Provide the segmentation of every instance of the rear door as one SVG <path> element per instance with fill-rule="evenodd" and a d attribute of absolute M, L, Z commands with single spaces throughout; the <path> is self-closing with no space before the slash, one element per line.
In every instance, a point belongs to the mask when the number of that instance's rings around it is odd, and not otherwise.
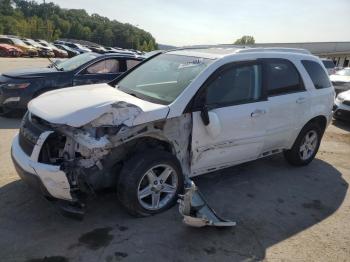
<path fill-rule="evenodd" d="M 227 65 L 220 69 L 209 78 L 196 97 L 193 111 L 192 156 L 192 161 L 191 165 L 192 175 L 197 175 L 257 158 L 260 154 L 264 143 L 266 128 L 266 124 L 268 120 L 268 102 L 265 98 L 262 86 L 262 65 L 258 62 L 255 61 L 251 62 Z M 207 124 L 205 120 L 206 113 L 204 112 L 208 112 L 209 120 Z"/>
<path fill-rule="evenodd" d="M 122 73 L 126 71 L 125 60 L 120 59 L 116 58 L 109 58 L 100 60 L 90 65 L 83 69 L 75 75 L 73 81 L 73 85 L 79 85 L 90 84 L 103 83 L 110 82 Z"/>
<path fill-rule="evenodd" d="M 269 113 L 269 118 L 266 127 L 266 139 L 263 149 L 263 153 L 273 150 L 286 148 L 289 144 L 291 139 L 298 133 L 305 120 L 309 116 L 310 100 L 310 95 L 306 90 L 302 79 L 295 65 L 290 61 L 286 59 L 262 59 L 264 66 L 265 86 L 267 90 Z"/>

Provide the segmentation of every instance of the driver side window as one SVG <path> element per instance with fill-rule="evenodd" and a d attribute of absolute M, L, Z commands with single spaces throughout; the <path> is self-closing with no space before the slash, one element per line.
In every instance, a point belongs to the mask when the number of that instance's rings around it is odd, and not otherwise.
<path fill-rule="evenodd" d="M 119 61 L 116 59 L 108 59 L 96 63 L 90 66 L 85 70 L 87 74 L 99 74 L 118 73 L 119 71 Z"/>
<path fill-rule="evenodd" d="M 206 101 L 207 105 L 211 105 L 215 107 L 229 106 L 231 105 L 247 103 L 259 100 L 262 94 L 262 72 L 261 65 L 257 64 L 251 64 L 245 65 L 234 66 L 223 71 L 207 86 L 207 92 Z"/>

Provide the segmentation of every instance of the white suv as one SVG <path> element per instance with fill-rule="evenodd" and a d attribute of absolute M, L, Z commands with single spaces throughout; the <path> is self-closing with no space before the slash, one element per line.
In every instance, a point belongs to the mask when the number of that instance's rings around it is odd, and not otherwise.
<path fill-rule="evenodd" d="M 218 170 L 273 154 L 283 152 L 288 162 L 297 166 L 309 164 L 317 153 L 322 136 L 331 118 L 334 95 L 334 90 L 328 78 L 327 71 L 320 60 L 303 49 L 241 48 L 232 47 L 173 50 L 153 56 L 109 84 L 99 84 L 62 89 L 46 93 L 30 102 L 19 133 L 13 140 L 12 155 L 17 171 L 22 178 L 36 184 L 47 196 L 66 201 L 75 207 L 80 206 L 82 195 L 107 187 L 116 187 L 119 201 L 132 215 L 143 216 L 160 212 L 173 205 L 185 184 L 189 184 L 191 177 Z"/>

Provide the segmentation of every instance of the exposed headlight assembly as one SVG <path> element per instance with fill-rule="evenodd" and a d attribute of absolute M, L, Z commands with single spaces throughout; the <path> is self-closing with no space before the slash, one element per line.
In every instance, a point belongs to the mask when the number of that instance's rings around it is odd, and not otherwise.
<path fill-rule="evenodd" d="M 29 86 L 31 84 L 29 83 L 8 83 L 0 85 L 0 87 L 7 89 L 23 89 Z"/>

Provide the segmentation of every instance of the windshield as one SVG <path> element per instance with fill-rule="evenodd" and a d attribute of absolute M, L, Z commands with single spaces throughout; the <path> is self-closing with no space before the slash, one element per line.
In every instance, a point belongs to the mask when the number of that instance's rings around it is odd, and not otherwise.
<path fill-rule="evenodd" d="M 194 57 L 168 54 L 164 54 L 155 57 L 128 74 L 118 83 L 119 89 L 127 93 L 132 94 L 143 99 L 164 104 L 169 104 L 175 100 L 179 95 L 192 81 L 199 74 L 210 64 L 215 60 Z"/>
<path fill-rule="evenodd" d="M 348 69 L 343 69 L 339 71 L 336 72 L 336 75 L 346 76 L 350 76 L 350 68 L 346 68 Z"/>
<path fill-rule="evenodd" d="M 15 38 L 11 38 L 11 39 L 15 44 L 20 45 L 26 45 L 23 41 Z"/>
<path fill-rule="evenodd" d="M 77 68 L 86 63 L 94 59 L 99 56 L 100 56 L 99 54 L 91 53 L 86 53 L 74 57 L 63 62 L 58 65 L 58 69 L 64 71 L 69 71 L 77 69 Z"/>

